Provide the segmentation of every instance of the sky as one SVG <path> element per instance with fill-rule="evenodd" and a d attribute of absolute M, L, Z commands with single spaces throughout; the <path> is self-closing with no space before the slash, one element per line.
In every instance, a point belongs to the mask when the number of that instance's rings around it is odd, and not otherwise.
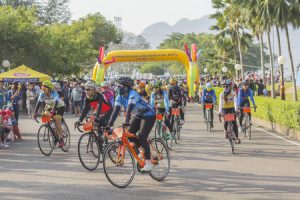
<path fill-rule="evenodd" d="M 213 10 L 211 6 L 211 0 L 70 0 L 70 6 L 72 13 L 72 18 L 77 19 L 86 15 L 90 13 L 100 12 L 107 19 L 113 21 L 114 17 L 122 17 L 122 29 L 126 31 L 132 32 L 136 34 L 140 34 L 146 27 L 154 23 L 164 21 L 172 25 L 182 18 L 195 19 L 200 18 L 205 15 L 213 13 Z"/>

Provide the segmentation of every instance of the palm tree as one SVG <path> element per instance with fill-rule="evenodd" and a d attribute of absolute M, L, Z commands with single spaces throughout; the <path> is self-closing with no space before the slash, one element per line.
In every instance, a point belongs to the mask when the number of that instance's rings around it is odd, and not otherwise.
<path fill-rule="evenodd" d="M 300 15 L 300 9 L 296 10 L 297 6 L 299 9 L 299 5 L 295 5 L 296 3 L 299 4 L 299 1 L 293 0 L 288 1 L 286 0 L 276 0 L 278 1 L 274 1 L 274 16 L 276 21 L 280 27 L 284 28 L 286 35 L 288 48 L 291 65 L 292 77 L 294 93 L 294 101 L 298 101 L 297 94 L 296 83 L 295 76 L 295 72 L 293 58 L 293 54 L 292 56 L 290 41 L 288 24 L 293 21 L 295 21 L 294 18 Z"/>

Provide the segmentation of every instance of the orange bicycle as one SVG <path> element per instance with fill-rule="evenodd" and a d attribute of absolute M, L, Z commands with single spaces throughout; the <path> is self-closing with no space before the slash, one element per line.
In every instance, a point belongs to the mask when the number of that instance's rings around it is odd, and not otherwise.
<path fill-rule="evenodd" d="M 109 144 L 105 150 L 103 157 L 103 166 L 104 172 L 107 178 L 111 184 L 117 187 L 122 188 L 126 187 L 132 182 L 135 175 L 136 168 L 140 173 L 143 173 L 139 170 L 144 167 L 145 163 L 144 153 L 142 151 L 138 156 L 137 149 L 133 143 L 129 142 L 129 138 L 137 138 L 136 134 L 129 133 L 124 127 L 114 128 L 112 135 L 109 135 L 108 132 L 105 133 L 108 138 L 115 141 Z M 167 176 L 169 172 L 170 168 L 170 156 L 169 151 L 165 143 L 160 139 L 158 138 L 148 139 L 150 148 L 152 164 L 155 166 L 153 170 L 148 173 L 154 179 L 158 181 L 164 180 Z"/>

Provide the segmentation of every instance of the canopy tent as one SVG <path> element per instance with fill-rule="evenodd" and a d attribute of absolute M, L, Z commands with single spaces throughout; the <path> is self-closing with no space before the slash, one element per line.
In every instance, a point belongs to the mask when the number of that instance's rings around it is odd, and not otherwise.
<path fill-rule="evenodd" d="M 34 70 L 24 65 L 23 65 L 21 66 L 20 66 L 11 70 L 0 74 L 0 80 L 4 81 L 5 82 L 16 82 L 14 81 L 23 82 L 42 82 L 46 80 L 51 80 L 51 78 L 47 75 Z"/>

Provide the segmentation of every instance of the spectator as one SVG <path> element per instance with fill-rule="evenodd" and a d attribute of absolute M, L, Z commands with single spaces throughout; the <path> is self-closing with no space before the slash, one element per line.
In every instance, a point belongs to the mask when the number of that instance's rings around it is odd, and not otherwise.
<path fill-rule="evenodd" d="M 257 95 L 259 96 L 263 96 L 264 95 L 264 91 L 265 85 L 264 87 L 263 81 L 261 78 L 260 80 L 256 82 L 257 86 L 258 86 Z"/>
<path fill-rule="evenodd" d="M 64 95 L 64 100 L 66 108 L 66 113 L 70 112 L 69 111 L 70 103 L 69 104 L 70 98 L 70 91 L 71 89 L 69 85 L 68 81 L 64 81 L 62 89 L 63 97 Z"/>
<path fill-rule="evenodd" d="M 18 82 L 14 82 L 12 86 L 12 89 L 8 91 L 8 101 L 10 101 L 12 105 L 13 110 L 15 115 L 16 122 L 18 123 L 19 115 L 19 104 L 21 103 L 21 99 L 22 95 L 20 91 L 19 84 Z"/>
<path fill-rule="evenodd" d="M 36 102 L 36 98 L 37 96 L 36 92 L 34 88 L 34 84 L 33 83 L 29 83 L 28 90 L 26 92 L 26 97 L 27 95 L 26 101 L 28 113 L 28 115 L 31 119 L 31 117 L 33 114 Z"/>
<path fill-rule="evenodd" d="M 4 82 L 2 81 L 0 81 L 0 108 L 1 110 L 6 103 L 6 90 L 4 88 Z"/>
<path fill-rule="evenodd" d="M 253 92 L 253 96 L 255 96 L 256 91 L 256 87 L 255 83 L 254 83 L 252 78 L 251 78 L 249 83 L 249 87 Z"/>
<path fill-rule="evenodd" d="M 74 82 L 74 87 L 73 87 L 71 95 L 71 99 L 74 104 L 75 112 L 75 117 L 79 116 L 81 110 L 82 98 L 83 94 L 83 90 L 78 83 L 79 82 Z"/>

